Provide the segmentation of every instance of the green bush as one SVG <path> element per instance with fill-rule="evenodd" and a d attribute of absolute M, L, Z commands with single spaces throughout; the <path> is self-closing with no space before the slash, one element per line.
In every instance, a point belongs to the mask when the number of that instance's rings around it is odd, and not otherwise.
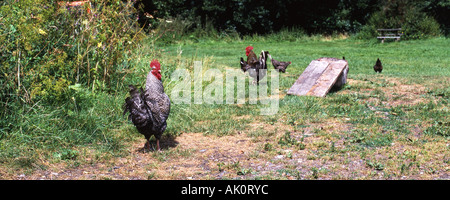
<path fill-rule="evenodd" d="M 436 36 L 440 35 L 440 25 L 435 19 L 429 16 L 424 12 L 421 11 L 420 7 L 412 3 L 401 3 L 409 1 L 393 1 L 381 5 L 381 10 L 378 11 L 372 14 L 367 23 L 357 35 L 358 38 L 363 39 L 374 39 L 378 34 L 376 29 L 389 28 L 402 28 L 403 35 L 401 39 L 419 39 Z"/>
<path fill-rule="evenodd" d="M 124 100 L 120 95 L 113 96 L 107 93 L 123 88 L 123 80 L 130 66 L 131 50 L 135 49 L 144 35 L 139 27 L 132 2 L 125 2 L 118 0 L 93 0 L 81 6 L 69 6 L 48 0 L 7 0 L 0 3 L 0 88 L 0 158 L 0 162 L 27 155 L 31 164 L 43 155 L 29 152 L 38 152 L 42 149 L 52 151 L 62 148 L 70 149 L 74 146 L 83 145 L 96 145 L 113 151 L 120 148 L 120 139 L 109 131 L 104 131 L 123 122 L 123 117 L 117 113 L 118 107 Z M 78 153 L 69 151 L 62 151 L 60 159 L 75 159 Z"/>
<path fill-rule="evenodd" d="M 404 31 L 406 40 L 407 39 L 421 39 L 431 37 L 435 37 L 440 35 L 440 26 L 436 20 L 422 12 L 417 11 L 417 9 L 413 9 L 408 12 L 407 11 L 405 22 L 404 22 L 402 27 Z"/>
<path fill-rule="evenodd" d="M 2 102 L 23 100 L 23 102 L 30 103 L 40 100 L 51 104 L 65 102 L 69 85 L 80 83 L 93 90 L 99 89 L 110 90 L 119 83 L 124 74 L 124 70 L 128 67 L 126 61 L 129 51 L 135 47 L 142 36 L 136 22 L 133 4 L 115 0 L 91 1 L 80 6 L 71 6 L 47 0 L 40 0 L 36 1 L 26 0 L 16 1 L 8 0 L 0 7 L 0 17 L 2 21 L 0 25 L 0 41 L 1 45 L 0 52 L 1 63 L 0 74 L 0 84 L 3 89 L 0 97 Z"/>
<path fill-rule="evenodd" d="M 161 19 L 157 20 L 159 21 L 159 25 L 157 27 L 153 32 L 155 38 L 161 42 L 166 43 L 172 43 L 176 41 L 178 41 L 188 33 L 193 25 L 193 22 L 189 20 L 181 18 L 182 17 L 177 17 L 175 18 Z"/>

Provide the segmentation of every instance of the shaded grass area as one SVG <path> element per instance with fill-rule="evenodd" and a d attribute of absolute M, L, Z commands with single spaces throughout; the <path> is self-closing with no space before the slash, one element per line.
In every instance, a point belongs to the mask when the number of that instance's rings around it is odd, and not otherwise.
<path fill-rule="evenodd" d="M 170 80 L 171 73 L 180 67 L 193 71 L 193 61 L 202 60 L 205 69 L 217 68 L 224 73 L 226 68 L 239 68 L 239 57 L 245 57 L 244 50 L 247 45 L 254 45 L 255 51 L 268 50 L 276 60 L 293 61 L 285 74 L 280 74 L 280 97 L 278 114 L 263 117 L 259 112 L 260 104 L 196 104 L 173 104 L 165 136 L 177 138 L 178 145 L 163 147 L 164 153 L 153 152 L 142 155 L 136 151 L 137 146 L 143 145 L 143 138 L 122 115 L 121 107 L 127 91 L 118 91 L 114 94 L 98 93 L 94 94 L 81 89 L 67 105 L 55 108 L 38 104 L 23 109 L 11 120 L 19 123 L 18 127 L 2 132 L 0 160 L 3 166 L 0 173 L 8 178 L 15 178 L 17 169 L 27 174 L 48 169 L 63 162 L 64 168 L 75 169 L 106 163 L 105 171 L 120 165 L 124 170 L 131 167 L 117 160 L 125 157 L 146 170 L 105 177 L 96 176 L 91 178 L 112 179 L 116 178 L 165 179 L 267 179 L 448 179 L 449 149 L 449 101 L 450 75 L 449 40 L 442 38 L 417 41 L 405 41 L 380 44 L 375 42 L 338 38 L 299 38 L 285 41 L 268 39 L 263 37 L 232 41 L 186 41 L 166 46 L 162 44 L 153 45 L 149 42 L 135 51 L 138 56 L 123 83 L 143 86 L 148 69 L 148 62 L 157 57 L 162 63 L 164 85 L 168 94 L 178 82 Z M 341 90 L 330 93 L 326 98 L 289 96 L 286 92 L 311 61 L 320 57 L 343 57 L 348 60 L 350 68 L 348 84 Z M 382 74 L 375 74 L 372 67 L 379 57 L 385 66 Z M 188 143 L 181 140 L 195 136 L 199 140 Z M 226 146 L 229 154 L 220 150 Z M 246 79 L 246 96 L 249 87 Z M 211 83 L 204 81 L 204 87 Z M 242 141 L 250 141 L 241 146 Z"/>
<path fill-rule="evenodd" d="M 37 103 L 33 106 L 29 107 L 18 108 L 19 113 L 9 116 L 5 119 L 10 121 L 12 131 L 5 133 L 0 143 L 1 152 L 0 155 L 0 161 L 5 166 L 12 167 L 11 170 L 15 168 L 32 169 L 46 169 L 46 163 L 55 163 L 67 161 L 76 161 L 88 154 L 82 150 L 92 148 L 97 151 L 92 155 L 98 158 L 109 157 L 105 155 L 125 155 L 121 152 L 123 148 L 123 140 L 129 139 L 130 136 L 122 133 L 133 129 L 124 126 L 126 123 L 120 113 L 118 105 L 124 100 L 118 97 L 114 97 L 104 94 L 94 94 L 87 91 L 79 91 L 87 97 L 82 103 L 76 101 L 74 97 L 67 105 L 62 105 L 58 107 L 54 107 Z"/>

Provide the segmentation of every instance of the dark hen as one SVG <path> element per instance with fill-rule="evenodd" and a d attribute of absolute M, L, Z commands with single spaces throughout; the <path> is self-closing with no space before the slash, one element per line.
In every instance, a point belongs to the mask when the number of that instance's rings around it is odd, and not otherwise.
<path fill-rule="evenodd" d="M 286 62 L 278 61 L 272 58 L 270 54 L 268 54 L 268 56 L 271 60 L 272 64 L 276 70 L 280 71 L 284 73 L 286 72 L 286 70 L 287 66 L 291 64 L 291 62 Z"/>
<path fill-rule="evenodd" d="M 382 64 L 379 58 L 377 58 L 376 64 L 374 66 L 374 68 L 373 66 L 375 72 L 380 73 L 382 72 L 383 68 Z"/>

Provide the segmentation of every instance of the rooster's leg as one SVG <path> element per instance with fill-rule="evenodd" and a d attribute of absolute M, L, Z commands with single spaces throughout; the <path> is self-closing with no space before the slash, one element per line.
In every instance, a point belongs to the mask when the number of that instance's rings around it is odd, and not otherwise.
<path fill-rule="evenodd" d="M 159 139 L 156 139 L 157 151 L 160 151 Z"/>
<path fill-rule="evenodd" d="M 150 143 L 148 139 L 144 146 L 144 149 L 150 150 Z"/>

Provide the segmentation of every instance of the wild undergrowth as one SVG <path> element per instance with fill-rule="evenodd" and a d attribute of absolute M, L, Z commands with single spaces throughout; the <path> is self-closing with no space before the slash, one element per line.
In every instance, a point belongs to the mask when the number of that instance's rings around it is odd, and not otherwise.
<path fill-rule="evenodd" d="M 130 50 L 136 48 L 144 35 L 137 23 L 134 7 L 131 2 L 111 1 L 90 1 L 74 4 L 63 2 L 42 0 L 38 1 L 5 1 L 0 4 L 0 64 L 0 84 L 2 89 L 0 93 L 0 149 L 0 163 L 13 163 L 19 158 L 30 165 L 52 159 L 54 154 L 59 159 L 75 158 L 74 153 L 79 146 L 90 146 L 100 151 L 118 152 L 122 145 L 120 137 L 113 132 L 121 132 L 120 124 L 124 123 L 120 115 L 119 99 L 123 100 L 118 91 L 125 87 L 122 82 L 129 66 L 128 62 L 131 58 Z M 60 156 L 71 152 L 69 156 Z"/>

